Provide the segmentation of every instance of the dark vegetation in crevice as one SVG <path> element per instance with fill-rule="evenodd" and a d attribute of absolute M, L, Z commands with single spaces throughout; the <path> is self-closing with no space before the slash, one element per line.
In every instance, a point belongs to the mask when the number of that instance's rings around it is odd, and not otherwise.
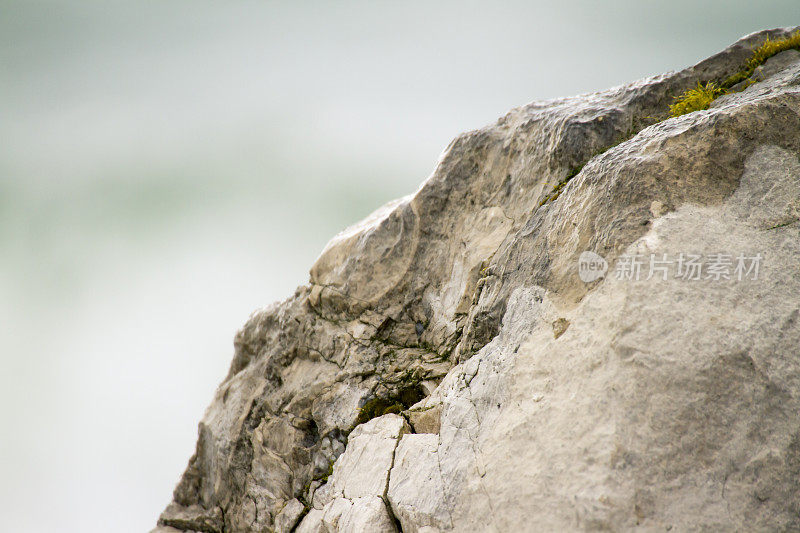
<path fill-rule="evenodd" d="M 420 385 L 412 382 L 396 392 L 385 397 L 375 397 L 365 402 L 359 411 L 356 421 L 356 426 L 383 415 L 391 413 L 400 414 L 421 400 L 425 398 L 426 394 Z"/>

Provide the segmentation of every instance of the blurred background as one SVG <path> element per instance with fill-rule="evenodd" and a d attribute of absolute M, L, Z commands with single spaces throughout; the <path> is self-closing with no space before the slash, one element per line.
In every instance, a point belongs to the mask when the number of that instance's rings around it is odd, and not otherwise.
<path fill-rule="evenodd" d="M 152 528 L 194 449 L 197 424 L 230 363 L 233 334 L 253 310 L 292 294 L 329 238 L 390 199 L 413 192 L 430 172 L 442 150 L 457 133 L 487 124 L 511 108 L 530 101 L 593 91 L 695 63 L 751 31 L 800 23 L 798 2 L 713 1 L 405 2 L 132 1 L 100 0 L 0 0 L 0 513 L 0 531 L 142 532 Z"/>

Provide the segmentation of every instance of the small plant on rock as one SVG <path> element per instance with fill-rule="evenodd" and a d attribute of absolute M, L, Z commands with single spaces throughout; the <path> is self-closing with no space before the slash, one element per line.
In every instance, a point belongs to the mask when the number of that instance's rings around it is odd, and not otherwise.
<path fill-rule="evenodd" d="M 704 85 L 699 82 L 695 88 L 689 90 L 677 97 L 675 103 L 670 105 L 670 116 L 675 117 L 680 116 L 691 112 L 708 109 L 711 103 L 715 99 L 727 91 L 718 86 L 713 82 L 709 82 Z"/>

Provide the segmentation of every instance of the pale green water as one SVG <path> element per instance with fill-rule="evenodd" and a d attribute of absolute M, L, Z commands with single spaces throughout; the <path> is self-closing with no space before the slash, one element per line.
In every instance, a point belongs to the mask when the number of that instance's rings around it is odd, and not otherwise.
<path fill-rule="evenodd" d="M 197 422 L 230 361 L 232 334 L 252 310 L 286 296 L 307 279 L 307 270 L 329 237 L 385 201 L 413 191 L 430 172 L 440 152 L 456 133 L 488 123 L 511 107 L 533 100 L 599 89 L 695 62 L 751 30 L 799 23 L 796 0 L 755 5 L 748 2 L 674 2 L 658 7 L 645 2 L 583 2 L 484 4 L 467 2 L 362 4 L 243 2 L 4 1 L 0 1 L 0 206 L 0 397 L 4 404 L 0 448 L 0 531 L 143 531 L 152 526 L 193 450 Z"/>

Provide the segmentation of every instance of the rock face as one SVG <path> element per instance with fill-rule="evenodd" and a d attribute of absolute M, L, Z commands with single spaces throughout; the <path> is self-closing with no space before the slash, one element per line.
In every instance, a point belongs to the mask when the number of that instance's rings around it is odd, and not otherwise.
<path fill-rule="evenodd" d="M 532 104 L 515 109 L 492 125 L 457 137 L 446 150 L 436 168 L 415 194 L 388 204 L 332 240 L 311 270 L 311 281 L 287 300 L 254 313 L 236 337 L 233 363 L 200 424 L 197 449 L 155 531 L 370 531 L 787 530 L 800 529 L 800 64 L 800 54 L 792 50 L 776 55 L 759 69 L 755 84 L 715 100 L 710 109 L 664 120 L 671 98 L 702 80 L 721 79 L 737 69 L 765 38 L 789 35 L 791 28 L 752 34 L 698 65 L 597 93 Z M 582 282 L 578 258 L 587 250 L 607 261 L 607 273 Z"/>

